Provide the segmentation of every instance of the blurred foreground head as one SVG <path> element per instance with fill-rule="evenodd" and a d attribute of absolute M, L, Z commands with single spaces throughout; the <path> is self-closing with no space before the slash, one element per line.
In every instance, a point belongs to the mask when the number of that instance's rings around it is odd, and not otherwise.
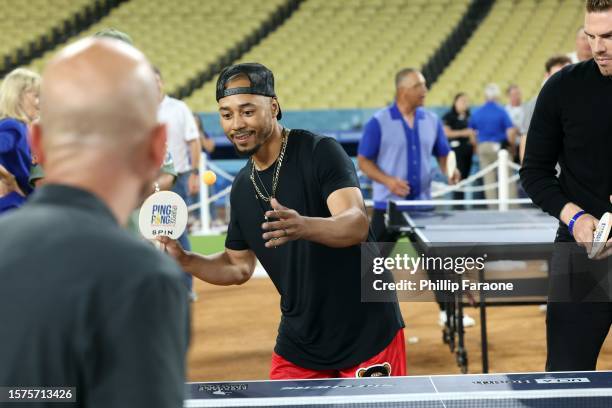
<path fill-rule="evenodd" d="M 164 159 L 166 138 L 165 127 L 157 123 L 158 94 L 155 76 L 150 63 L 140 51 L 122 41 L 105 38 L 86 38 L 66 47 L 48 64 L 43 74 L 40 105 L 41 121 L 32 128 L 32 148 L 45 170 L 48 182 L 70 184 L 90 190 L 98 189 L 100 184 L 108 184 L 108 188 L 121 189 L 120 183 L 129 184 L 132 188 L 149 190 Z"/>

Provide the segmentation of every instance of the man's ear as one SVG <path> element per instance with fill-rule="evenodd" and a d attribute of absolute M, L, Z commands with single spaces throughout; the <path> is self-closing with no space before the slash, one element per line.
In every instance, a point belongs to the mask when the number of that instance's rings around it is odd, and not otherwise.
<path fill-rule="evenodd" d="M 164 162 L 166 157 L 167 147 L 167 129 L 166 124 L 157 124 L 151 132 L 150 145 L 149 154 L 157 169 L 161 168 Z"/>
<path fill-rule="evenodd" d="M 44 150 L 43 145 L 43 136 L 41 127 L 39 123 L 35 122 L 30 127 L 28 134 L 28 140 L 32 154 L 36 157 L 37 163 L 44 166 L 45 160 L 46 159 Z"/>
<path fill-rule="evenodd" d="M 280 109 L 278 101 L 276 97 L 275 97 L 271 99 L 271 109 L 273 118 L 276 118 Z"/>

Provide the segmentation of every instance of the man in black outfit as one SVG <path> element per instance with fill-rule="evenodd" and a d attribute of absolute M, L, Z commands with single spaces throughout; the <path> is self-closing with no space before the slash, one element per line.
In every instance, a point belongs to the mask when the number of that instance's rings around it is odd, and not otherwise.
<path fill-rule="evenodd" d="M 281 109 L 274 92 L 273 74 L 261 64 L 239 64 L 223 69 L 217 83 L 217 97 L 222 127 L 239 154 L 251 158 L 234 180 L 231 195 L 231 217 L 224 252 L 208 257 L 183 252 L 176 242 L 165 241 L 169 252 L 178 259 L 185 270 L 210 283 L 224 285 L 245 283 L 251 276 L 258 258 L 280 293 L 282 315 L 270 373 L 271 379 L 304 378 L 354 377 L 363 372 L 374 372 L 378 375 L 405 375 L 404 326 L 397 303 L 361 303 L 360 243 L 368 238 L 368 221 L 354 165 L 342 148 L 334 139 L 316 135 L 304 130 L 288 130 L 280 126 Z"/>
<path fill-rule="evenodd" d="M 178 264 L 123 228 L 132 210 L 139 205 L 157 177 L 166 152 L 166 129 L 156 119 L 158 96 L 154 73 L 145 57 L 131 46 L 114 39 L 90 39 L 77 42 L 63 50 L 48 65 L 43 76 L 41 95 L 41 122 L 32 126 L 31 148 L 46 171 L 45 185 L 39 188 L 22 208 L 0 219 L 0 340 L 0 385 L 20 387 L 76 387 L 76 405 L 41 401 L 35 406 L 121 407 L 179 407 L 183 404 L 185 361 L 189 333 L 188 296 Z"/>
<path fill-rule="evenodd" d="M 612 211 L 610 196 L 612 192 L 612 167 L 609 162 L 612 149 L 612 41 L 612 0 L 586 0 L 585 30 L 595 58 L 564 68 L 547 80 L 539 95 L 529 130 L 523 166 L 520 173 L 524 189 L 537 205 L 561 221 L 556 240 L 556 249 L 552 264 L 550 297 L 547 312 L 547 370 L 594 370 L 600 349 L 612 322 L 612 305 L 609 301 L 609 291 L 594 298 L 590 296 L 597 288 L 598 281 L 588 282 L 591 277 L 583 270 L 603 271 L 602 278 L 609 280 L 611 247 L 610 240 L 595 261 L 587 260 L 599 218 L 606 212 Z M 568 253 L 567 247 L 575 242 L 584 249 L 577 255 Z M 568 284 L 573 291 L 566 298 L 561 291 Z M 560 176 L 556 177 L 555 165 L 558 161 L 561 169 Z M 584 293 L 577 293 L 576 289 L 585 289 L 585 285 L 590 285 Z M 597 304 L 583 300 L 598 300 Z"/>

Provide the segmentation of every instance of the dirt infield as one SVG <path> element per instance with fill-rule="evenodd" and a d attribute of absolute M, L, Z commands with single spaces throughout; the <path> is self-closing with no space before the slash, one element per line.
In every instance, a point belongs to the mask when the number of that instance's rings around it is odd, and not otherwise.
<path fill-rule="evenodd" d="M 188 377 L 191 381 L 238 380 L 267 379 L 271 354 L 275 341 L 279 316 L 279 296 L 269 279 L 253 279 L 245 285 L 237 287 L 217 287 L 200 282 L 195 283 L 199 298 L 192 306 L 192 335 L 188 363 Z M 538 306 L 514 306 L 510 307 L 492 307 L 487 309 L 487 318 L 489 341 L 490 372 L 543 371 L 545 361 L 545 316 Z M 419 342 L 407 345 L 407 364 L 409 375 L 434 374 L 456 374 L 460 373 L 453 356 L 442 342 L 440 329 L 437 323 L 438 312 L 436 303 L 402 303 L 401 308 L 406 324 L 405 338 L 417 337 Z M 475 327 L 467 329 L 466 344 L 469 355 L 469 373 L 481 373 L 480 354 L 480 329 L 477 309 L 469 309 L 468 313 L 476 319 L 477 323 Z M 608 337 L 599 360 L 598 369 L 612 369 L 612 340 Z"/>

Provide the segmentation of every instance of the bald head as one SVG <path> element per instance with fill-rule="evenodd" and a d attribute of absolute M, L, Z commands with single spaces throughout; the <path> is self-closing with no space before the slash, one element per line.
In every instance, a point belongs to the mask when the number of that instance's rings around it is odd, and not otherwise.
<path fill-rule="evenodd" d="M 79 146 L 91 146 L 124 149 L 141 141 L 157 124 L 158 93 L 154 73 L 144 55 L 129 45 L 113 39 L 89 38 L 79 41 L 63 49 L 47 66 L 43 76 L 41 95 L 41 127 L 45 135 L 43 143 L 48 155 L 52 155 L 53 149 L 68 145 Z"/>
<path fill-rule="evenodd" d="M 89 38 L 77 42 L 63 49 L 48 65 L 43 75 L 40 102 L 41 118 L 40 123 L 34 123 L 30 135 L 32 151 L 45 171 L 45 182 L 69 185 L 92 192 L 107 204 L 120 222 L 125 223 L 130 213 L 151 190 L 166 154 L 166 127 L 157 122 L 158 93 L 154 72 L 143 54 L 128 44 L 114 39 Z"/>

